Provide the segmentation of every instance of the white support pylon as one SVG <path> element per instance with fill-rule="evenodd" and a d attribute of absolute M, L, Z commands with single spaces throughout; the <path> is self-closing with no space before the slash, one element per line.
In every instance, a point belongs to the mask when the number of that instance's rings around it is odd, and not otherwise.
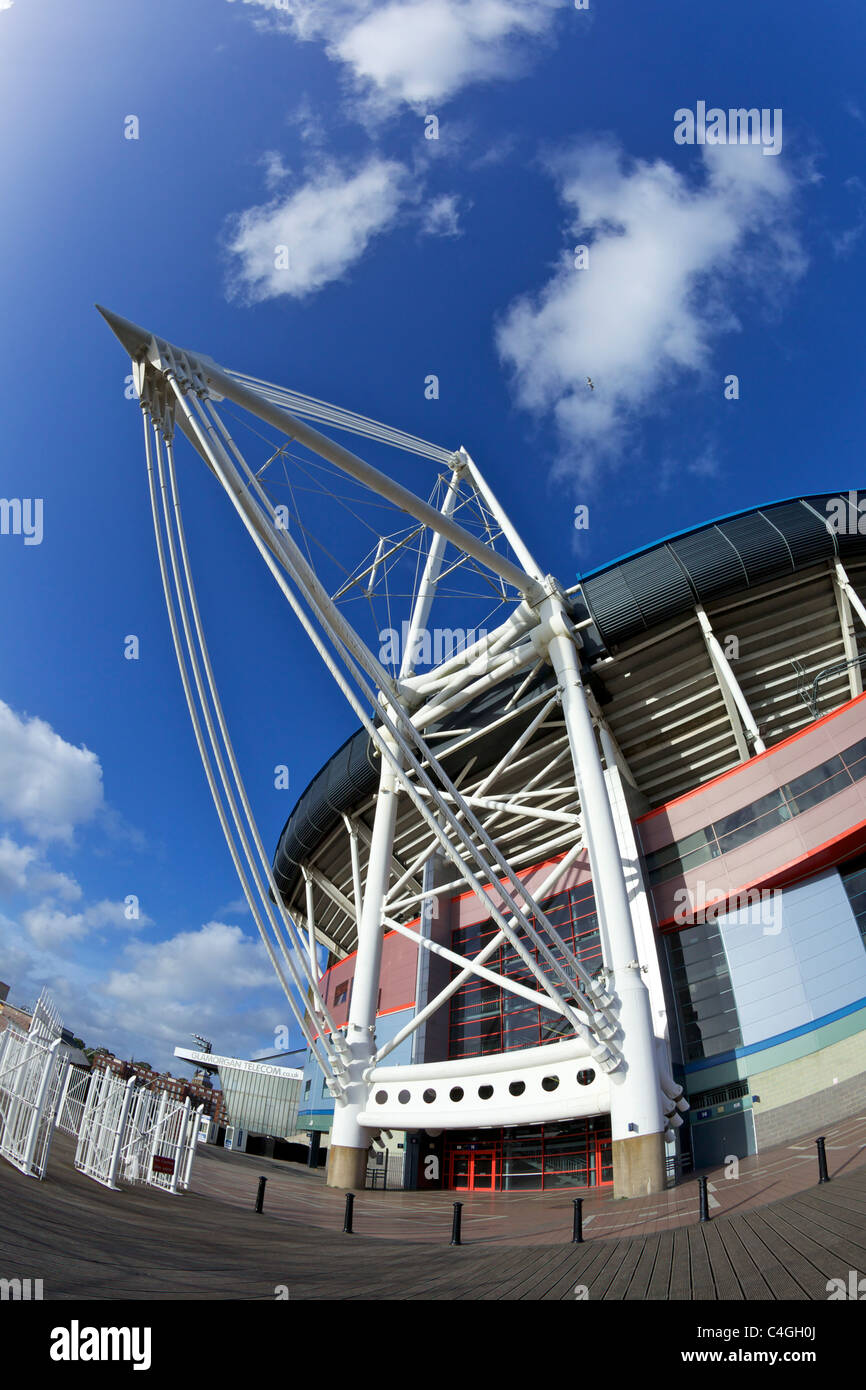
<path fill-rule="evenodd" d="M 664 1131 L 666 1127 L 661 1101 L 649 994 L 638 955 L 613 818 L 580 671 L 574 639 L 560 598 L 553 596 L 541 609 L 554 631 L 547 649 L 559 681 L 579 798 L 586 826 L 592 826 L 592 869 L 595 897 L 605 924 L 610 954 L 608 986 L 615 995 L 625 1066 L 611 1073 L 611 1115 L 615 1192 L 622 1197 L 663 1190 L 665 1182 Z"/>
<path fill-rule="evenodd" d="M 397 779 L 395 770 L 383 760 L 380 777 L 358 939 L 358 945 L 346 1037 L 349 1056 L 342 1103 L 336 1106 L 329 1154 L 327 1178 L 328 1185 L 344 1188 L 364 1188 L 367 1153 L 374 1133 L 359 1123 L 358 1116 L 366 1108 L 368 1089 L 364 1074 L 372 1062 L 375 1050 L 375 1029 L 383 935 L 382 922 L 385 896 L 391 869 L 391 859 L 397 811 Z"/>

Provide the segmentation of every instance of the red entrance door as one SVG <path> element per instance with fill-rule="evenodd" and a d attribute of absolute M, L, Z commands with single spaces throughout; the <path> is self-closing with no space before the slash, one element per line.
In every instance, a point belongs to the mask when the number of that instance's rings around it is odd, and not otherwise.
<path fill-rule="evenodd" d="M 594 1143 L 595 1175 L 594 1185 L 609 1184 L 613 1182 L 612 1149 L 612 1142 L 610 1136 L 605 1137 L 595 1137 Z M 589 1157 L 592 1164 L 593 1152 L 591 1147 Z"/>
<path fill-rule="evenodd" d="M 449 1185 L 452 1189 L 471 1191 L 491 1191 L 496 1189 L 497 1169 L 496 1151 L 491 1149 L 454 1152 L 451 1157 Z"/>

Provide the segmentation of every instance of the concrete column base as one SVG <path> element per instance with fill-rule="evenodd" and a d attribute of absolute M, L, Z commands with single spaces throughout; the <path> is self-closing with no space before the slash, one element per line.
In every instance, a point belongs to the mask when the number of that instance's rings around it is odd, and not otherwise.
<path fill-rule="evenodd" d="M 337 1188 L 349 1190 L 363 1190 L 365 1186 L 368 1150 L 341 1145 L 330 1144 L 326 1175 L 326 1185 Z"/>
<path fill-rule="evenodd" d="M 660 1133 L 648 1134 L 612 1141 L 614 1198 L 626 1198 L 647 1195 L 662 1192 L 666 1185 L 666 1169 L 664 1136 Z"/>

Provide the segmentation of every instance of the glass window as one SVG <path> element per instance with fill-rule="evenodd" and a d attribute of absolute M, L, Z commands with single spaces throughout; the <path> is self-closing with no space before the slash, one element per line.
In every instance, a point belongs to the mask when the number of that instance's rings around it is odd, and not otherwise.
<path fill-rule="evenodd" d="M 811 769 L 782 788 L 765 796 L 691 835 L 645 855 L 645 863 L 650 884 L 655 885 L 678 876 L 723 853 L 727 853 L 767 832 L 792 817 L 802 813 L 850 785 L 852 781 L 866 777 L 866 739 L 862 739 L 818 767 Z"/>
<path fill-rule="evenodd" d="M 676 995 L 687 1059 L 696 1060 L 730 1050 L 742 1045 L 742 1037 L 726 960 L 718 928 L 710 924 L 700 927 L 690 928 L 665 938 L 673 986 Z"/>
<path fill-rule="evenodd" d="M 685 869 L 694 868 L 718 856 L 720 852 L 712 827 L 708 826 L 682 839 L 651 853 L 646 856 L 646 864 L 651 884 L 659 883 L 683 873 Z"/>
<path fill-rule="evenodd" d="M 786 796 L 793 804 L 797 813 L 801 813 L 851 784 L 851 776 L 839 757 L 835 757 L 790 782 L 783 789 Z"/>
<path fill-rule="evenodd" d="M 722 853 L 726 853 L 750 841 L 791 818 L 792 812 L 785 800 L 781 791 L 777 790 L 755 801 L 714 823 L 714 828 Z"/>
<path fill-rule="evenodd" d="M 865 946 L 866 946 L 866 855 L 842 867 L 840 875 L 847 894 Z"/>
<path fill-rule="evenodd" d="M 850 771 L 854 780 L 858 780 L 866 776 L 866 737 L 847 749 L 840 755 L 843 761 Z"/>
<path fill-rule="evenodd" d="M 467 982 L 453 997 L 450 1007 L 450 1057 L 458 1057 L 522 1049 L 573 1036 L 573 1029 L 563 1020 L 523 998 L 477 980 Z M 546 898 L 541 905 L 550 930 L 537 926 L 552 954 L 572 979 L 576 972 L 567 951 L 576 957 L 591 975 L 602 967 L 600 940 L 591 883 Z M 513 946 L 505 944 L 488 958 L 488 968 L 535 989 L 540 988 L 537 980 Z M 452 949 L 471 959 L 493 935 L 496 929 L 490 922 L 459 927 L 452 934 Z M 553 974 L 551 965 L 543 959 L 539 961 L 544 974 Z M 539 950 L 527 939 L 526 946 L 537 960 Z M 452 979 L 459 969 L 454 965 Z"/>

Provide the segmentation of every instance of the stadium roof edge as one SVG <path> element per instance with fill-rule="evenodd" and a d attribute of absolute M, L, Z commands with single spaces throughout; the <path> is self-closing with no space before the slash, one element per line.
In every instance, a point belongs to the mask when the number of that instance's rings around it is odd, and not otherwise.
<path fill-rule="evenodd" d="M 690 535 L 726 521 L 797 501 L 809 502 L 813 499 L 825 499 L 831 496 L 843 497 L 855 489 L 841 489 L 837 491 L 792 495 L 729 512 L 668 534 L 633 549 L 588 570 L 575 571 L 578 581 L 591 578 L 676 539 Z"/>

